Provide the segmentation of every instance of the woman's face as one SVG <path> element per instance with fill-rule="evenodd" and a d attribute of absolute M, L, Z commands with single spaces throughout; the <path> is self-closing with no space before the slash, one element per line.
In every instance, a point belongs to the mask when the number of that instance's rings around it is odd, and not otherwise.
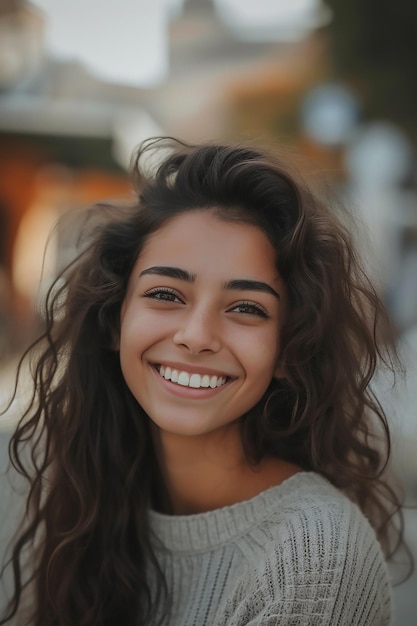
<path fill-rule="evenodd" d="M 156 426 L 163 431 L 185 436 L 206 434 L 222 428 L 237 420 L 260 400 L 274 375 L 279 373 L 280 333 L 286 309 L 285 287 L 276 269 L 276 252 L 263 232 L 254 225 L 224 221 L 209 210 L 196 210 L 175 217 L 149 237 L 133 269 L 121 313 L 120 358 L 123 375 L 131 392 Z"/>

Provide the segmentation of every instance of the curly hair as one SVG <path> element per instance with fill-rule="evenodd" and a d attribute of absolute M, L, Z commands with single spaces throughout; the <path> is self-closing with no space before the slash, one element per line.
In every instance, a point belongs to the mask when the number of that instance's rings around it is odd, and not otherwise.
<path fill-rule="evenodd" d="M 268 454 L 322 474 L 357 503 L 372 524 L 389 559 L 402 540 L 400 496 L 388 485 L 385 471 L 390 455 L 390 438 L 387 417 L 369 385 L 379 363 L 394 371 L 396 351 L 387 341 L 387 321 L 382 304 L 357 259 L 351 236 L 339 219 L 276 156 L 254 147 L 227 145 L 189 146 L 167 137 L 143 143 L 132 166 L 136 198 L 128 205 L 97 205 L 81 251 L 50 288 L 45 307 L 46 330 L 21 359 L 33 358 L 33 396 L 10 442 L 11 462 L 30 482 L 25 522 L 11 554 L 15 591 L 1 625 L 16 616 L 26 587 L 34 597 L 30 623 L 38 626 L 149 625 L 160 606 L 170 607 L 163 576 L 155 557 L 147 514 L 150 504 L 169 511 L 169 503 L 152 445 L 148 417 L 125 385 L 115 344 L 118 338 L 120 312 L 131 270 L 149 235 L 177 215 L 196 210 L 212 210 L 219 218 L 256 225 L 265 233 L 277 252 L 277 268 L 288 289 L 289 313 L 282 331 L 281 359 L 285 369 L 285 379 L 273 380 L 260 402 L 241 418 L 242 443 L 248 459 L 255 464 Z M 23 581 L 23 559 L 30 548 L 32 573 Z M 158 581 L 156 597 L 148 584 L 150 575 Z M 400 520 L 396 535 L 392 533 L 395 518 Z M 28 444 L 32 453 L 28 459 L 24 452 Z"/>

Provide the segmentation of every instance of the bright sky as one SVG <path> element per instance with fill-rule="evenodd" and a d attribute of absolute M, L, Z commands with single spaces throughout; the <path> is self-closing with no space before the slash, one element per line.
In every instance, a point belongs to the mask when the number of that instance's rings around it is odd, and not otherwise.
<path fill-rule="evenodd" d="M 46 46 L 55 56 L 80 59 L 94 72 L 103 78 L 112 82 L 149 86 L 161 80 L 167 72 L 166 30 L 167 26 L 167 6 L 172 0 L 34 0 L 34 4 L 47 13 L 46 34 Z"/>
<path fill-rule="evenodd" d="M 168 72 L 167 33 L 169 14 L 181 7 L 184 0 L 31 0 L 47 14 L 46 45 L 52 54 L 59 57 L 80 59 L 92 71 L 106 80 L 136 86 L 150 86 L 162 81 Z M 276 26 L 280 30 L 289 32 L 302 22 L 311 24 L 322 0 L 215 0 L 226 21 L 247 30 L 252 25 L 259 30 L 265 24 Z"/>

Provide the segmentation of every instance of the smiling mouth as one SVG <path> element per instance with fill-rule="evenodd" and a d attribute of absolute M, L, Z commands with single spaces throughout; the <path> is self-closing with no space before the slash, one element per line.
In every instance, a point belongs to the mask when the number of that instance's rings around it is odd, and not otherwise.
<path fill-rule="evenodd" d="M 202 375 L 198 373 L 194 373 L 176 369 L 158 364 L 154 366 L 157 372 L 166 380 L 178 385 L 197 389 L 202 388 L 214 388 L 223 386 L 231 378 L 226 376 L 207 375 L 209 374 Z"/>

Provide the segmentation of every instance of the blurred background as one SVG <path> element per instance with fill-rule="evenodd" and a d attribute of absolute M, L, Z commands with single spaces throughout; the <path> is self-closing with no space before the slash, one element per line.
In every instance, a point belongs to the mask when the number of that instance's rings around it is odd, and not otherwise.
<path fill-rule="evenodd" d="M 38 303 L 60 269 L 72 258 L 83 209 L 100 199 L 130 196 L 128 172 L 131 153 L 141 140 L 158 134 L 171 135 L 193 142 L 208 140 L 252 141 L 286 150 L 302 164 L 307 178 L 320 185 L 325 179 L 333 194 L 349 207 L 361 231 L 368 230 L 362 249 L 394 321 L 398 345 L 409 373 L 395 391 L 377 382 L 393 424 L 396 466 L 406 486 L 408 503 L 417 503 L 417 4 L 412 0 L 93 0 L 0 0 L 0 409 L 6 405 L 12 391 L 17 357 L 42 326 Z M 416 576 L 396 589 L 397 614 L 395 624 L 405 626 L 417 624 Z M 7 444 L 19 406 L 19 393 L 13 407 L 0 418 L 0 472 L 7 467 Z M 406 512 L 407 533 L 412 550 L 417 554 L 417 514 L 412 508 Z M 0 514 L 9 506 L 4 498 Z"/>

